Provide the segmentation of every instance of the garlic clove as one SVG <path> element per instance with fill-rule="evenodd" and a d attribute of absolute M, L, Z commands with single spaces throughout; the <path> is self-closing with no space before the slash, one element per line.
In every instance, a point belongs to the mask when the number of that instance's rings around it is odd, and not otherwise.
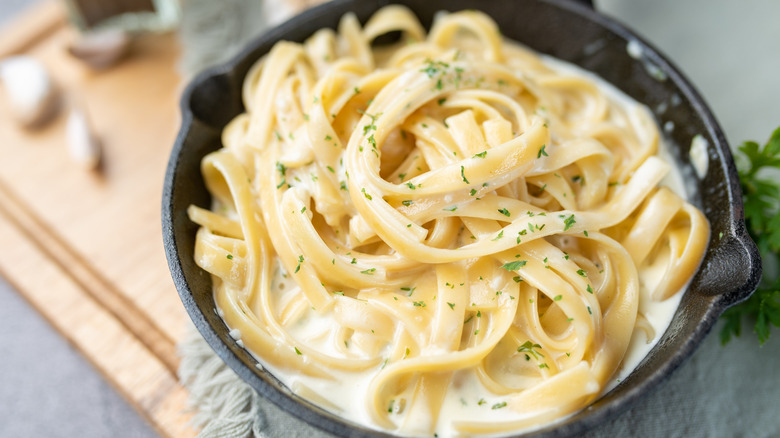
<path fill-rule="evenodd" d="M 71 157 L 76 163 L 87 169 L 95 169 L 99 166 L 101 157 L 101 146 L 99 141 L 93 133 L 91 128 L 84 113 L 77 109 L 73 109 L 68 118 L 66 128 L 66 134 L 68 150 Z"/>
<path fill-rule="evenodd" d="M 130 37 L 127 32 L 116 29 L 105 29 L 84 34 L 68 48 L 69 53 L 75 57 L 83 61 L 95 69 L 104 69 L 109 67 L 116 63 L 127 53 L 130 42 Z"/>
<path fill-rule="evenodd" d="M 28 56 L 21 55 L 7 58 L 0 62 L 0 79 L 3 83 L 10 102 L 10 107 L 15 118 L 23 125 L 29 127 L 42 124 L 50 119 L 56 111 L 58 105 L 56 89 L 46 68 L 40 61 Z"/>

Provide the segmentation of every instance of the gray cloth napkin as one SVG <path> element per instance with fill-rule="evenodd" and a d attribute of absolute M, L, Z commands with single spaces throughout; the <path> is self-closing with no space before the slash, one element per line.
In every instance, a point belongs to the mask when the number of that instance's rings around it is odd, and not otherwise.
<path fill-rule="evenodd" d="M 722 348 L 715 334 L 711 334 L 696 353 L 666 381 L 632 408 L 615 419 L 588 432 L 586 438 L 620 437 L 780 437 L 780 417 L 777 413 L 780 402 L 780 373 L 775 371 L 780 361 L 780 332 L 775 332 L 768 343 L 760 349 L 753 334 L 747 329 L 745 334 Z M 194 421 L 202 430 L 202 438 L 264 437 L 298 437 L 317 438 L 330 436 L 289 415 L 261 397 L 224 365 L 200 336 L 196 333 L 180 345 L 182 360 L 180 378 L 191 394 L 191 402 L 196 413 Z M 185 0 L 180 36 L 184 49 L 180 68 L 189 77 L 203 68 L 226 60 L 238 51 L 246 42 L 291 14 L 294 9 L 282 0 L 253 1 L 249 0 Z"/>

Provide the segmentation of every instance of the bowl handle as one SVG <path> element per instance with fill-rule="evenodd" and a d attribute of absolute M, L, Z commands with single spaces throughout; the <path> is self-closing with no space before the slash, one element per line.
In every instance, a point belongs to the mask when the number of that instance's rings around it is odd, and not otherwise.
<path fill-rule="evenodd" d="M 704 260 L 693 286 L 707 295 L 719 297 L 716 301 L 722 311 L 729 307 L 745 300 L 755 291 L 761 279 L 762 271 L 762 266 L 760 253 L 756 245 L 749 236 L 745 228 L 743 214 L 740 208 L 738 220 L 734 221 L 735 227 L 728 235 L 716 236 L 712 237 L 713 250 L 711 255 Z"/>

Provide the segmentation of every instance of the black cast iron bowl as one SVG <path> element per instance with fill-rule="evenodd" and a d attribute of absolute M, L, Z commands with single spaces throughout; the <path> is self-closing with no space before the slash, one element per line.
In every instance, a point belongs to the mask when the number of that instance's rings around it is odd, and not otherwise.
<path fill-rule="evenodd" d="M 674 129 L 666 136 L 695 193 L 692 200 L 700 206 L 711 223 L 712 235 L 703 263 L 684 296 L 667 332 L 631 375 L 585 410 L 522 436 L 562 437 L 577 434 L 619 414 L 666 378 L 693 352 L 726 308 L 747 298 L 760 280 L 761 267 L 759 253 L 745 231 L 740 185 L 732 157 L 721 129 L 699 94 L 675 67 L 655 49 L 626 28 L 585 5 L 565 0 L 400 0 L 416 13 L 425 26 L 429 26 L 435 13 L 442 10 L 480 9 L 494 18 L 505 35 L 536 50 L 573 63 L 594 72 L 653 109 L 660 126 L 672 121 Z M 291 414 L 315 426 L 342 437 L 393 436 L 346 421 L 293 394 L 272 375 L 255 367 L 256 360 L 227 334 L 229 330 L 215 310 L 210 277 L 192 261 L 196 226 L 187 219 L 186 208 L 191 204 L 208 207 L 211 202 L 199 169 L 202 156 L 220 147 L 220 133 L 225 124 L 244 110 L 240 96 L 241 83 L 250 66 L 279 40 L 302 41 L 319 28 L 335 28 L 341 15 L 351 11 L 363 22 L 377 9 L 392 2 L 387 0 L 347 0 L 328 3 L 308 11 L 264 34 L 229 63 L 201 73 L 186 89 L 181 100 L 182 124 L 170 158 L 165 180 L 162 211 L 164 242 L 170 269 L 182 301 L 196 327 L 219 356 L 255 390 Z M 697 133 L 707 140 L 708 171 L 703 179 L 695 178 L 687 148 Z M 632 58 L 627 52 L 627 42 L 636 41 L 642 49 L 642 59 Z M 647 65 L 657 66 L 655 73 Z"/>

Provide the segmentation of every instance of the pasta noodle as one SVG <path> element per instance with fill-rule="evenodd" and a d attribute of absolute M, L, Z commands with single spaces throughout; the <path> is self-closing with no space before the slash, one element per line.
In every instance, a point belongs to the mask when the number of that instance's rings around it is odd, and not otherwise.
<path fill-rule="evenodd" d="M 697 269 L 707 245 L 710 228 L 702 213 L 660 182 L 671 168 L 659 155 L 659 132 L 647 110 L 589 75 L 502 38 L 493 20 L 476 10 L 439 15 L 427 34 L 411 11 L 398 5 L 381 8 L 363 27 L 352 14 L 344 15 L 337 30 L 321 29 L 302 44 L 281 41 L 248 72 L 242 92 L 246 110 L 224 129 L 221 149 L 204 157 L 201 170 L 214 202 L 211 210 L 190 206 L 189 215 L 199 226 L 194 259 L 212 275 L 216 302 L 226 323 L 250 350 L 300 394 L 353 421 L 407 435 L 462 435 L 513 431 L 545 424 L 586 407 L 612 383 L 635 339 L 648 343 L 666 328 L 654 325 L 647 311 L 652 303 L 673 302 Z M 400 42 L 373 46 L 374 39 L 400 31 Z M 335 394 L 348 381 L 348 394 Z"/>

